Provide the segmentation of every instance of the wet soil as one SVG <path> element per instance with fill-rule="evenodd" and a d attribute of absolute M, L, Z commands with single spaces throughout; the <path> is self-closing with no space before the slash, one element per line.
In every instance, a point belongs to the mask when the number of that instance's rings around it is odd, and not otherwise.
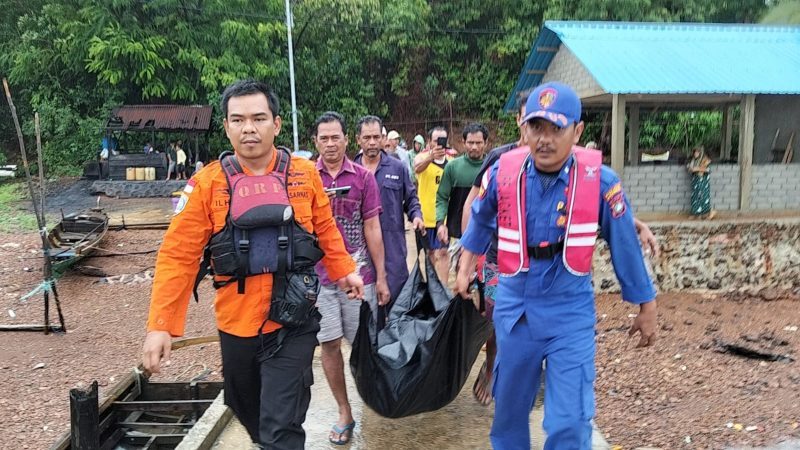
<path fill-rule="evenodd" d="M 598 303 L 597 390 L 597 423 L 609 442 L 628 448 L 647 446 L 666 448 L 723 448 L 736 445 L 765 445 L 800 437 L 800 337 L 800 300 L 792 297 L 778 298 L 772 301 L 731 295 L 697 294 L 661 294 L 659 298 L 659 340 L 653 348 L 635 349 L 636 339 L 628 337 L 627 331 L 637 308 L 618 301 L 614 296 L 603 296 Z M 761 353 L 785 357 L 778 361 L 769 361 L 725 353 L 726 343 Z"/>

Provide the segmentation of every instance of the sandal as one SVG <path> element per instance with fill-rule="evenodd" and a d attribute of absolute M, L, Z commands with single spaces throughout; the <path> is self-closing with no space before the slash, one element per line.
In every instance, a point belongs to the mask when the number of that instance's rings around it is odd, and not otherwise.
<path fill-rule="evenodd" d="M 486 362 L 484 362 L 481 368 L 473 386 L 473 395 L 478 403 L 484 406 L 490 405 L 492 400 L 491 390 L 492 390 L 493 379 L 492 375 L 488 372 L 488 368 Z M 482 389 L 482 393 L 478 391 Z"/>
<path fill-rule="evenodd" d="M 351 423 L 341 428 L 336 424 L 333 425 L 331 431 L 339 435 L 339 440 L 334 440 L 332 436 L 329 438 L 329 442 L 335 445 L 345 445 L 349 443 L 351 439 L 356 423 L 357 422 L 353 421 Z"/>

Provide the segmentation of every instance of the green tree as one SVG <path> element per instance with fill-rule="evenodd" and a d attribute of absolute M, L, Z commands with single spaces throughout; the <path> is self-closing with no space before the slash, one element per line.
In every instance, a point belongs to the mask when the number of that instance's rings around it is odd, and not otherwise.
<path fill-rule="evenodd" d="M 117 0 L 110 2 L 95 0 L 78 0 L 70 2 L 49 2 L 36 11 L 25 12 L 17 19 L 17 30 L 21 37 L 17 45 L 9 45 L 0 60 L 0 67 L 8 68 L 9 77 L 19 96 L 18 104 L 29 104 L 31 108 L 23 108 L 26 129 L 30 129 L 30 111 L 39 110 L 42 117 L 45 157 L 49 170 L 72 174 L 98 150 L 103 122 L 115 103 L 205 103 L 218 100 L 220 88 L 239 78 L 252 77 L 268 81 L 280 91 L 285 91 L 288 84 L 288 68 L 285 56 L 286 29 L 283 21 L 281 0 L 249 1 L 208 1 L 191 5 L 178 0 Z"/>
<path fill-rule="evenodd" d="M 365 113 L 379 114 L 408 135 L 438 122 L 475 120 L 488 122 L 504 141 L 517 136 L 513 121 L 501 110 L 544 20 L 576 20 L 754 22 L 768 11 L 764 0 L 587 0 L 578 2 L 567 0 L 499 0 L 488 4 L 477 0 L 396 0 L 294 0 L 294 35 L 300 134 L 307 143 L 309 126 L 320 112 L 331 109 L 343 112 L 351 122 Z M 271 83 L 281 99 L 285 126 L 278 143 L 291 143 L 287 45 L 283 0 L 30 0 L 11 2 L 0 19 L 0 73 L 9 77 L 30 143 L 33 110 L 41 111 L 46 159 L 50 170 L 73 173 L 98 150 L 103 123 L 112 105 L 150 103 L 194 103 L 218 105 L 221 88 L 239 78 L 252 77 Z M 0 146 L 13 150 L 16 141 L 10 120 L 0 120 Z M 212 153 L 227 148 L 217 109 L 212 137 Z M 782 12 L 796 0 L 778 2 L 766 19 Z"/>

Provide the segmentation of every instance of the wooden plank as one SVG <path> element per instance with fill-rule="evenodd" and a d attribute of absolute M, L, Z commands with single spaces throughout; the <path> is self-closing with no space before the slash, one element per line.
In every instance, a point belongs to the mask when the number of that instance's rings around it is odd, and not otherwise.
<path fill-rule="evenodd" d="M 128 433 L 123 437 L 123 441 L 128 444 L 137 446 L 137 448 L 148 449 L 174 448 L 176 446 L 181 442 L 186 435 L 181 433 L 175 434 L 163 434 L 155 435 L 134 433 Z M 128 447 L 119 447 L 123 449 Z"/>
<path fill-rule="evenodd" d="M 723 109 L 723 118 L 722 131 L 723 135 L 721 153 L 720 151 L 721 160 L 725 161 L 729 161 L 731 157 L 733 128 L 733 106 L 725 106 Z"/>
<path fill-rule="evenodd" d="M 784 164 L 788 164 L 791 162 L 793 154 L 793 142 L 795 135 L 794 131 L 791 134 L 788 142 L 782 159 L 782 163 Z"/>
<path fill-rule="evenodd" d="M 628 163 L 632 166 L 636 166 L 639 164 L 640 156 L 639 147 L 640 109 L 639 105 L 630 105 L 629 126 L 628 155 Z"/>
<path fill-rule="evenodd" d="M 100 411 L 101 415 L 117 400 L 126 394 L 130 394 L 132 392 L 138 392 L 140 388 L 138 383 L 146 383 L 147 381 L 144 375 L 140 372 L 136 370 L 130 370 L 120 382 L 113 386 L 109 391 L 105 393 L 105 400 L 100 405 Z"/>
<path fill-rule="evenodd" d="M 537 52 L 554 53 L 558 52 L 559 48 L 557 47 L 548 47 L 540 46 L 542 47 L 537 47 L 536 50 Z"/>
<path fill-rule="evenodd" d="M 533 70 L 528 70 L 525 72 L 529 75 L 544 75 L 546 72 L 546 70 L 542 70 L 538 69 L 535 70 L 531 69 Z"/>
<path fill-rule="evenodd" d="M 233 415 L 232 410 L 224 404 L 224 393 L 221 391 L 217 398 L 192 428 L 186 437 L 176 448 L 176 450 L 210 450 L 229 422 Z"/>
<path fill-rule="evenodd" d="M 42 332 L 46 329 L 44 325 L 36 324 L 16 324 L 12 325 L 11 324 L 7 325 L 0 325 L 0 331 L 29 331 Z M 60 332 L 64 330 L 61 327 L 57 325 L 50 325 L 48 330 L 55 332 Z"/>
<path fill-rule="evenodd" d="M 741 104 L 739 150 L 740 180 L 740 197 L 739 206 L 740 210 L 745 210 L 750 208 L 750 200 L 752 189 L 752 167 L 753 161 L 754 139 L 755 105 L 755 95 L 749 94 L 743 98 Z"/>
<path fill-rule="evenodd" d="M 192 389 L 190 384 L 185 382 L 181 383 L 148 383 L 138 399 L 143 401 L 156 400 L 165 400 L 169 399 L 180 400 L 188 400 L 192 399 Z M 222 382 L 197 382 L 196 385 L 199 399 L 208 400 L 213 400 L 221 391 L 223 386 Z"/>
<path fill-rule="evenodd" d="M 119 448 L 117 444 L 123 438 L 125 433 L 123 429 L 115 429 L 108 437 L 105 441 L 101 443 L 100 450 L 115 450 Z"/>
<path fill-rule="evenodd" d="M 193 412 L 200 408 L 206 408 L 212 404 L 213 400 L 170 400 L 166 401 L 126 401 L 128 402 L 116 401 L 111 404 L 115 411 L 136 411 L 159 412 Z"/>
<path fill-rule="evenodd" d="M 611 156 L 611 166 L 621 179 L 622 178 L 624 169 L 625 124 L 625 97 L 618 94 L 613 94 L 612 97 Z"/>
<path fill-rule="evenodd" d="M 777 148 L 777 143 L 779 138 L 780 132 L 780 128 L 777 128 L 776 131 L 775 135 L 772 142 L 771 149 L 773 149 Z"/>
<path fill-rule="evenodd" d="M 118 419 L 116 413 L 112 410 L 105 415 L 105 418 L 101 415 L 99 420 L 98 431 L 101 436 L 114 426 Z"/>
<path fill-rule="evenodd" d="M 121 427 L 136 429 L 143 428 L 154 428 L 158 429 L 171 428 L 191 428 L 193 425 L 193 423 L 186 423 L 188 422 L 180 423 L 148 422 L 118 422 L 117 425 Z"/>

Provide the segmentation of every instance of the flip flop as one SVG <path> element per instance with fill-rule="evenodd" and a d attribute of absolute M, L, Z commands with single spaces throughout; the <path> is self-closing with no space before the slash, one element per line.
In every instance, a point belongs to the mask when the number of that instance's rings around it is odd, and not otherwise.
<path fill-rule="evenodd" d="M 335 445 L 346 445 L 351 440 L 352 436 L 356 423 L 357 422 L 353 421 L 351 423 L 341 428 L 335 424 L 332 427 L 332 431 L 340 436 L 340 440 L 335 440 L 331 437 L 329 437 L 329 442 Z"/>
<path fill-rule="evenodd" d="M 487 372 L 488 368 L 486 362 L 484 362 L 481 368 L 473 386 L 473 395 L 476 401 L 480 404 L 484 406 L 490 405 L 492 400 L 491 393 L 492 385 L 494 380 L 487 382 Z M 488 394 L 488 400 L 484 401 L 479 397 L 478 390 L 479 386 L 483 388 L 484 392 Z"/>

